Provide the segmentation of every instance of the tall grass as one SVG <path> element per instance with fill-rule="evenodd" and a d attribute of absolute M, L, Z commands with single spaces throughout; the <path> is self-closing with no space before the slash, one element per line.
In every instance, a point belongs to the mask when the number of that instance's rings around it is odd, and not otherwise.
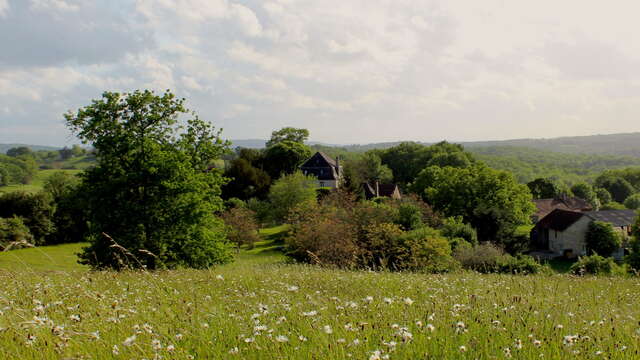
<path fill-rule="evenodd" d="M 639 357 L 640 341 L 640 281 L 635 278 L 577 278 L 564 275 L 533 276 L 482 275 L 470 273 L 443 275 L 426 275 L 403 273 L 353 272 L 287 264 L 271 243 L 262 243 L 250 252 L 243 252 L 236 263 L 206 271 L 182 270 L 152 273 L 130 272 L 119 273 L 72 270 L 60 272 L 0 270 L 0 359 L 112 358 L 215 359 L 382 359 L 458 359 L 551 359 L 586 358 L 633 359 Z"/>

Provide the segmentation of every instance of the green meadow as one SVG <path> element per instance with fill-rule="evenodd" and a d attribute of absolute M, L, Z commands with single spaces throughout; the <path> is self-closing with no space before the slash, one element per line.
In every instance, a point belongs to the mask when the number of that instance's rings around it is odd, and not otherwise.
<path fill-rule="evenodd" d="M 240 250 L 234 263 L 207 270 L 179 270 L 156 272 L 93 272 L 76 263 L 74 254 L 84 245 L 77 244 L 18 250 L 0 253 L 0 358 L 27 359 L 347 359 L 632 359 L 640 357 L 640 282 L 639 278 L 575 277 L 561 274 L 532 276 L 482 275 L 468 272 L 440 275 L 336 270 L 289 263 L 280 250 L 284 228 L 262 230 L 263 241 L 250 250 Z"/>

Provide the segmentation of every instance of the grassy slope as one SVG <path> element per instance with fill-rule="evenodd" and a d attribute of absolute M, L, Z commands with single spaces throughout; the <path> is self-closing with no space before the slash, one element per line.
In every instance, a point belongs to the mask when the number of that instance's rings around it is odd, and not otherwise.
<path fill-rule="evenodd" d="M 21 270 L 14 264 L 11 271 L 0 271 L 0 359 L 112 358 L 115 344 L 122 358 L 153 358 L 156 352 L 166 359 L 182 359 L 191 354 L 196 358 L 289 359 L 368 359 L 377 349 L 393 359 L 431 358 L 436 359 L 502 359 L 506 348 L 518 359 L 549 359 L 588 358 L 632 359 L 640 350 L 638 320 L 640 313 L 637 297 L 640 287 L 638 279 L 547 276 L 480 275 L 468 273 L 441 275 L 340 271 L 286 263 L 276 248 L 285 228 L 262 231 L 266 240 L 251 250 L 242 252 L 235 263 L 208 270 L 183 270 L 153 273 L 67 272 L 34 272 Z M 60 247 L 41 248 L 59 265 L 72 262 Z M 34 249 L 14 251 L 16 255 L 36 261 Z M 570 346 L 562 345 L 566 335 L 579 335 L 583 338 Z M 160 341 L 162 349 L 153 350 L 152 339 Z M 124 340 L 136 335 L 132 346 L 123 345 Z M 37 337 L 32 346 L 26 343 L 29 335 Z M 8 254 L 0 254 L 0 265 Z M 170 352 L 166 347 L 169 343 L 175 348 Z M 237 347 L 238 355 L 228 353 Z M 99 340 L 92 337 L 98 330 Z M 75 251 L 68 247 L 67 255 Z M 432 332 L 426 324 L 435 326 Z"/>
<path fill-rule="evenodd" d="M 86 267 L 77 263 L 77 258 L 74 254 L 78 253 L 85 244 L 63 244 L 65 245 L 50 246 L 16 250 L 5 252 L 0 252 L 0 270 L 17 271 L 15 272 L 32 271 L 61 271 L 84 270 Z"/>
<path fill-rule="evenodd" d="M 19 191 L 32 192 L 36 192 L 42 190 L 45 180 L 54 173 L 60 171 L 66 172 L 73 175 L 81 173 L 83 171 L 78 169 L 68 170 L 48 169 L 46 170 L 38 170 L 31 183 L 26 185 L 16 184 L 0 187 L 0 193 L 5 192 Z"/>

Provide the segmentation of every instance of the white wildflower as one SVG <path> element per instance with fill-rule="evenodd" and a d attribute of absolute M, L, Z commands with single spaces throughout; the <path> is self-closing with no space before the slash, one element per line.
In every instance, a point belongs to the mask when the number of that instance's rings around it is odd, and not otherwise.
<path fill-rule="evenodd" d="M 333 332 L 333 331 L 330 325 L 325 325 L 323 328 L 324 332 L 327 334 L 332 334 Z"/>
<path fill-rule="evenodd" d="M 127 346 L 127 347 L 132 345 L 135 341 L 136 339 L 136 335 L 132 335 L 132 336 L 127 338 L 123 341 L 122 345 Z"/>
<path fill-rule="evenodd" d="M 413 304 L 415 302 L 410 298 L 408 297 L 404 299 L 404 303 L 407 305 L 409 305 L 409 306 Z"/>
<path fill-rule="evenodd" d="M 285 343 L 283 342 L 288 342 L 289 340 L 287 336 L 281 335 L 277 335 L 279 336 L 276 336 L 275 340 L 278 342 Z"/>

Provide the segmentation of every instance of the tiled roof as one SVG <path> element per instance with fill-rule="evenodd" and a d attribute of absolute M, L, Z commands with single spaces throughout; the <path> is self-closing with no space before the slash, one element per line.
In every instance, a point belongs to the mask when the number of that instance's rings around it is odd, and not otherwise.
<path fill-rule="evenodd" d="M 565 197 L 563 198 L 541 199 L 534 200 L 534 205 L 535 203 L 537 209 L 535 215 L 537 219 L 541 219 L 556 209 L 570 210 L 577 211 L 588 211 L 593 209 L 590 204 L 584 200 L 579 198 L 573 197 Z"/>
<path fill-rule="evenodd" d="M 610 223 L 614 226 L 618 227 L 623 226 L 628 226 L 634 224 L 637 217 L 637 212 L 634 210 L 603 210 L 601 211 L 594 211 L 586 212 L 585 215 L 596 221 L 601 221 Z"/>

